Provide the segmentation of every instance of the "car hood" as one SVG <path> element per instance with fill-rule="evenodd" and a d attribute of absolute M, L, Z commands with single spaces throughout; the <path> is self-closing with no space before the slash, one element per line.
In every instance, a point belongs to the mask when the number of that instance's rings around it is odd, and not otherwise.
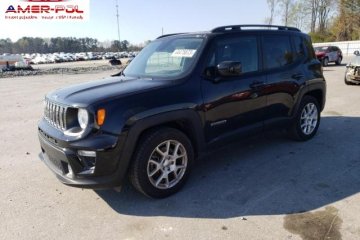
<path fill-rule="evenodd" d="M 315 52 L 316 56 L 322 56 L 326 55 L 326 52 L 322 51 L 317 51 Z"/>
<path fill-rule="evenodd" d="M 143 79 L 134 78 L 116 77 L 111 77 L 100 80 L 74 85 L 56 90 L 48 94 L 46 98 L 56 102 L 68 105 L 76 106 L 85 107 L 94 103 L 102 102 L 114 98 L 123 97 L 129 95 L 135 94 L 168 85 L 170 81 L 161 80 Z"/>

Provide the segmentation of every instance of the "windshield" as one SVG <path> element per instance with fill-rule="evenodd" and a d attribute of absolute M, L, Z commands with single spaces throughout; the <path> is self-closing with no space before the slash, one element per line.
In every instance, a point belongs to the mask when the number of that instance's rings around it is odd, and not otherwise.
<path fill-rule="evenodd" d="M 144 48 L 126 68 L 123 73 L 125 76 L 141 78 L 149 78 L 172 79 L 183 76 L 189 72 L 194 64 L 195 60 L 200 53 L 200 49 L 204 40 L 204 38 L 194 37 L 182 38 L 165 38 L 156 40 Z"/>

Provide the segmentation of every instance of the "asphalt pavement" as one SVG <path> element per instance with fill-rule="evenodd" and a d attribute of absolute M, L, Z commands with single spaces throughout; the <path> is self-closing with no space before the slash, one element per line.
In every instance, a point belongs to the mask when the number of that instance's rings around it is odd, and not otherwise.
<path fill-rule="evenodd" d="M 62 185 L 39 158 L 40 149 L 37 137 L 37 123 L 43 113 L 43 97 L 49 91 L 66 85 L 98 79 L 114 73 L 106 72 L 89 74 L 37 76 L 0 79 L 0 213 L 0 239 L 194 239 L 198 240 L 217 239 L 306 239 L 360 239 L 360 86 L 348 86 L 343 83 L 345 65 L 325 67 L 324 72 L 328 84 L 327 100 L 318 134 L 315 138 L 307 142 L 295 142 L 288 139 L 283 132 L 273 131 L 226 146 L 206 155 L 194 166 L 190 179 L 181 192 L 169 198 L 161 200 L 149 199 L 136 192 L 128 183 L 120 193 L 112 190 L 97 191 L 78 189 Z"/>

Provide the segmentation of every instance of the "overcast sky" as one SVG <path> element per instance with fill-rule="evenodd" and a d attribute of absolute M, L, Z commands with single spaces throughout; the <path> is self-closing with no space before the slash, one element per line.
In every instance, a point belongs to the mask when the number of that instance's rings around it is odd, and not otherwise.
<path fill-rule="evenodd" d="M 237 0 L 125 0 L 119 0 L 119 12 L 120 18 L 121 40 L 126 39 L 133 43 L 141 43 L 146 40 L 150 40 L 155 38 L 161 34 L 162 28 L 164 28 L 164 33 L 183 32 L 209 30 L 217 26 L 233 24 L 260 24 L 264 23 L 264 19 L 269 16 L 269 12 L 266 0 L 253 0 L 249 1 Z M 115 6 L 116 0 L 90 0 L 90 20 L 83 23 L 74 23 L 72 22 L 60 23 L 27 22 L 23 21 L 4 24 L 4 20 L 0 20 L 0 38 L 10 38 L 14 41 L 23 36 L 40 37 L 92 37 L 102 41 L 117 39 L 116 9 Z M 1 9 L 2 12 L 7 9 Z"/>

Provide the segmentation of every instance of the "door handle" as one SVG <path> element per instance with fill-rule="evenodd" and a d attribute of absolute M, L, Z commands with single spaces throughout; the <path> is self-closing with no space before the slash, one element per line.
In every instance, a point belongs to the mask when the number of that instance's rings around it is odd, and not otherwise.
<path fill-rule="evenodd" d="M 254 89 L 258 89 L 264 86 L 265 86 L 265 82 L 256 81 L 251 84 L 250 85 L 251 88 Z"/>
<path fill-rule="evenodd" d="M 304 76 L 302 73 L 295 73 L 297 74 L 293 74 L 291 77 L 294 79 L 299 80 L 305 77 Z"/>

